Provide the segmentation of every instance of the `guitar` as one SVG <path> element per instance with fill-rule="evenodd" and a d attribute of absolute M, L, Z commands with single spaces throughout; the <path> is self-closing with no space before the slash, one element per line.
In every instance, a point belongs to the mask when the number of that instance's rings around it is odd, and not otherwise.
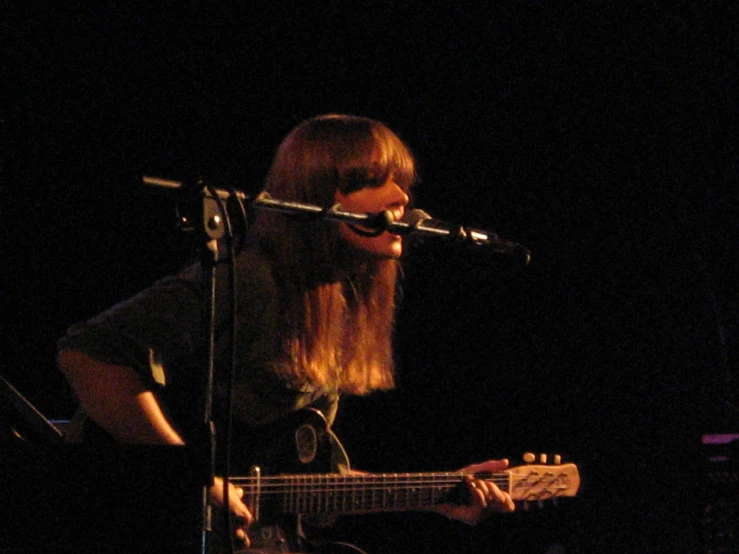
<path fill-rule="evenodd" d="M 289 528 L 299 523 L 299 516 L 335 517 L 340 515 L 428 509 L 439 503 L 464 502 L 467 490 L 464 484 L 466 475 L 462 472 L 344 474 L 325 472 L 326 462 L 338 449 L 341 459 L 349 461 L 340 444 L 328 427 L 321 413 L 314 410 L 304 410 L 297 413 L 287 425 L 288 433 L 269 431 L 268 436 L 281 438 L 272 441 L 258 456 L 265 460 L 289 458 L 287 472 L 276 472 L 274 466 L 266 473 L 261 466 L 253 465 L 249 476 L 229 478 L 232 483 L 244 489 L 244 500 L 254 517 L 255 522 L 249 530 L 252 546 L 247 552 L 290 552 L 288 546 L 297 539 L 297 533 Z M 554 465 L 547 465 L 543 457 L 540 464 L 529 463 L 500 472 L 475 474 L 474 478 L 492 481 L 517 502 L 538 502 L 576 495 L 580 484 L 578 469 L 575 464 L 562 464 L 556 456 Z M 523 460 L 532 461 L 530 454 Z"/>

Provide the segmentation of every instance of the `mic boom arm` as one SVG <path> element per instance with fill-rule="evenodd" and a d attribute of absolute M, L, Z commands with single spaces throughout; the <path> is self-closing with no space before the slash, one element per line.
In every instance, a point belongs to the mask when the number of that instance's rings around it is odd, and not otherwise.
<path fill-rule="evenodd" d="M 523 245 L 500 238 L 497 233 L 436 220 L 423 210 L 413 209 L 406 213 L 402 220 L 395 221 L 390 211 L 363 214 L 343 211 L 339 204 L 327 209 L 319 206 L 275 199 L 265 192 L 255 195 L 250 195 L 238 190 L 225 190 L 209 186 L 207 194 L 215 194 L 223 200 L 235 197 L 253 207 L 281 212 L 287 215 L 342 221 L 352 226 L 357 225 L 368 230 L 367 236 L 378 235 L 385 231 L 404 236 L 413 235 L 419 238 L 438 239 L 457 244 L 465 244 L 489 249 L 497 253 L 518 257 L 525 264 L 529 264 L 532 253 Z M 142 181 L 147 185 L 182 191 L 185 187 L 181 182 L 145 176 Z"/>

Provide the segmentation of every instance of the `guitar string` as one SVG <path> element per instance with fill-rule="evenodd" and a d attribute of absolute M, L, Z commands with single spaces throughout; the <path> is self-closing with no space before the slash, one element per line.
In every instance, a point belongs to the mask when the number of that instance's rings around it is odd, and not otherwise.
<path fill-rule="evenodd" d="M 260 476 L 231 476 L 230 481 L 247 481 L 252 480 L 257 481 L 303 479 L 307 480 L 332 478 L 346 481 L 355 480 L 359 482 L 375 479 L 394 479 L 421 480 L 428 479 L 433 480 L 440 479 L 459 480 L 469 475 L 478 479 L 490 480 L 532 476 L 543 475 L 547 474 L 552 475 L 558 472 L 562 474 L 568 473 L 563 466 L 533 466 L 527 471 L 508 471 L 495 473 L 485 472 L 474 473 L 456 472 L 401 473 L 371 473 L 354 475 L 337 473 L 313 473 L 291 474 L 275 474 Z"/>
<path fill-rule="evenodd" d="M 399 491 L 418 489 L 450 488 L 462 482 L 461 478 L 451 479 L 400 479 L 394 478 L 390 481 L 374 478 L 368 481 L 366 478 L 358 481 L 348 480 L 339 476 L 320 478 L 312 476 L 304 479 L 291 477 L 282 479 L 278 477 L 257 479 L 231 479 L 234 484 L 247 487 L 259 485 L 260 492 L 265 494 L 288 493 L 319 493 L 324 492 L 349 493 L 384 491 L 388 490 Z M 540 478 L 529 481 L 518 479 L 514 481 L 514 485 L 531 487 L 542 486 L 554 486 L 566 491 L 566 483 L 559 480 L 568 476 L 564 475 L 535 476 Z M 507 489 L 510 482 L 508 478 L 488 479 L 499 486 Z"/>
<path fill-rule="evenodd" d="M 292 479 L 285 481 L 267 481 L 253 480 L 243 481 L 239 479 L 230 479 L 231 482 L 240 486 L 259 485 L 261 489 L 271 489 L 283 487 L 287 488 L 298 487 L 313 486 L 322 487 L 326 485 L 330 485 L 334 488 L 345 488 L 349 489 L 362 488 L 387 488 L 408 487 L 432 485 L 455 485 L 462 482 L 462 479 L 446 480 L 436 480 L 418 481 L 414 480 L 404 481 L 392 480 L 394 481 L 364 481 L 348 482 L 342 479 L 312 479 L 308 480 Z M 510 482 L 506 479 L 492 480 L 488 479 L 487 481 L 498 484 L 504 484 Z"/>
<path fill-rule="evenodd" d="M 354 482 L 359 483 L 377 481 L 395 481 L 406 480 L 410 482 L 442 481 L 446 480 L 453 482 L 462 480 L 466 475 L 470 475 L 480 479 L 490 480 L 510 478 L 508 473 L 489 474 L 468 474 L 457 472 L 449 472 L 447 473 L 377 473 L 357 475 L 349 475 L 336 473 L 314 474 L 310 473 L 302 474 L 295 474 L 256 476 L 234 476 L 229 479 L 233 482 L 247 482 L 252 481 L 256 482 L 277 481 L 306 481 L 332 479 L 349 483 Z"/>
<path fill-rule="evenodd" d="M 359 477 L 335 475 L 318 476 L 314 475 L 298 476 L 280 476 L 248 477 L 244 478 L 234 477 L 229 480 L 233 483 L 243 485 L 258 484 L 262 487 L 272 487 L 316 484 L 320 486 L 326 483 L 334 485 L 347 487 L 400 486 L 454 484 L 464 481 L 464 476 L 432 477 L 412 477 L 394 474 Z M 483 480 L 499 483 L 505 483 L 509 481 L 509 477 L 492 477 Z"/>
<path fill-rule="evenodd" d="M 405 481 L 411 483 L 435 483 L 447 481 L 452 482 L 460 482 L 467 474 L 461 473 L 445 473 L 413 474 L 390 473 L 386 474 L 349 475 L 337 474 L 297 474 L 257 476 L 232 476 L 229 481 L 242 483 L 255 482 L 267 483 L 272 482 L 303 482 L 333 480 L 350 484 L 359 484 L 377 482 L 387 482 L 396 483 Z M 541 476 L 554 476 L 558 473 L 553 471 L 539 472 L 510 474 L 506 473 L 496 474 L 469 474 L 477 479 L 492 481 L 507 481 L 512 478 L 517 479 Z M 560 472 L 559 475 L 567 475 L 567 472 Z"/>
<path fill-rule="evenodd" d="M 441 484 L 446 483 L 455 484 L 464 480 L 463 476 L 443 477 L 409 477 L 393 474 L 357 478 L 352 476 L 328 475 L 284 476 L 245 477 L 231 477 L 230 482 L 246 485 L 252 483 L 267 486 L 292 485 L 297 484 L 302 485 L 315 483 L 320 484 L 328 482 L 338 485 L 344 485 L 349 487 L 382 485 L 384 486 L 407 485 Z M 555 478 L 568 475 L 564 473 L 560 474 L 549 473 L 547 474 L 535 474 L 523 476 L 516 476 L 512 479 L 506 476 L 487 478 L 482 480 L 498 483 L 505 483 L 511 480 L 518 481 L 533 479 Z"/>

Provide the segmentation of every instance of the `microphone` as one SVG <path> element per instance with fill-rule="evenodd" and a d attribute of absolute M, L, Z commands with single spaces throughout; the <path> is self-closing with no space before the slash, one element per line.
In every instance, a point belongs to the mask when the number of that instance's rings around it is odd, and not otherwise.
<path fill-rule="evenodd" d="M 441 221 L 433 219 L 427 212 L 419 209 L 413 209 L 406 213 L 400 222 L 392 226 L 392 231 L 398 234 L 440 239 L 454 243 L 464 243 L 487 248 L 497 253 L 514 256 L 520 260 L 524 265 L 529 265 L 531 258 L 531 253 L 529 249 L 520 244 L 499 237 L 496 233 Z"/>

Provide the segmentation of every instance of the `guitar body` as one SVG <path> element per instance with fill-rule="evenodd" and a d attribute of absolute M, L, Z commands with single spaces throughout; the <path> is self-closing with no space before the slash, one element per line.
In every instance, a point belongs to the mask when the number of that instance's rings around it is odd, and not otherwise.
<path fill-rule="evenodd" d="M 306 474 L 332 473 L 338 470 L 334 463 L 337 448 L 343 456 L 343 448 L 328 427 L 327 421 L 319 410 L 305 409 L 296 412 L 277 422 L 254 429 L 244 429 L 239 432 L 239 448 L 232 448 L 232 463 L 235 472 L 247 473 L 255 479 L 260 475 Z M 255 517 L 255 521 L 249 529 L 251 547 L 240 552 L 252 554 L 268 554 L 301 552 L 308 547 L 300 515 L 281 512 L 280 497 L 260 496 L 257 489 L 245 488 L 244 502 Z M 350 545 L 328 545 L 319 552 L 355 554 L 362 551 Z"/>
<path fill-rule="evenodd" d="M 245 474 L 255 466 L 260 467 L 264 475 L 287 474 L 320 473 L 333 471 L 332 465 L 332 452 L 334 443 L 337 439 L 329 429 L 326 419 L 320 411 L 313 409 L 304 409 L 293 413 L 273 423 L 260 426 L 256 428 L 243 428 L 234 433 L 239 438 L 238 443 L 232 445 L 231 464 L 235 473 Z"/>

